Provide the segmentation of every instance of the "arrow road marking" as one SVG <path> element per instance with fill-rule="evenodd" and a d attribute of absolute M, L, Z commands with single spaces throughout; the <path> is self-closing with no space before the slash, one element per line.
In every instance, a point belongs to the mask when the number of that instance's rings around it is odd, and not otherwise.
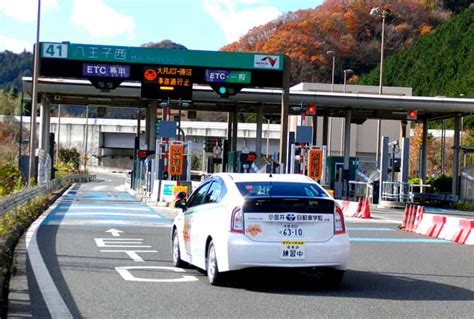
<path fill-rule="evenodd" d="M 114 237 L 120 237 L 120 233 L 123 233 L 123 231 L 112 228 L 104 232 L 109 233 Z"/>

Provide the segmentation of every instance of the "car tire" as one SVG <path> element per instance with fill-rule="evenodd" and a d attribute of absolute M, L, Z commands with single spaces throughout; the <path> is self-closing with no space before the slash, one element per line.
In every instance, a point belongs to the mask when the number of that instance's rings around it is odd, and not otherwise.
<path fill-rule="evenodd" d="M 212 241 L 209 244 L 207 251 L 206 268 L 207 275 L 209 283 L 212 285 L 217 286 L 221 284 L 222 284 L 222 280 L 223 274 L 219 272 L 218 264 L 217 259 L 215 247 Z"/>
<path fill-rule="evenodd" d="M 321 281 L 323 288 L 330 289 L 336 289 L 340 287 L 342 283 L 345 272 L 344 270 L 330 269 L 324 269 L 326 270 L 322 271 L 321 277 Z"/>
<path fill-rule="evenodd" d="M 186 263 L 181 259 L 181 255 L 179 245 L 179 239 L 177 230 L 175 229 L 173 233 L 172 240 L 172 262 L 174 267 L 182 268 L 186 268 Z"/>

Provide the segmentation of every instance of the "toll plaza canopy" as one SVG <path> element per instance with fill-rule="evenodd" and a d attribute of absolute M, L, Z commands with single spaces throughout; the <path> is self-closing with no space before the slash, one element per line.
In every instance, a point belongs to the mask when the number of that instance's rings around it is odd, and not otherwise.
<path fill-rule="evenodd" d="M 263 106 L 263 114 L 281 116 L 284 89 L 284 73 L 290 71 L 285 68 L 289 63 L 289 58 L 283 55 L 273 54 L 201 51 L 139 47 L 126 47 L 65 43 L 40 43 L 40 77 L 38 86 L 40 94 L 49 96 L 50 103 L 75 104 L 89 104 L 119 106 L 136 106 L 145 107 L 150 101 L 170 98 L 174 99 L 191 100 L 190 109 L 225 112 L 235 111 L 244 112 L 257 112 L 258 107 Z M 400 94 L 388 95 L 330 92 L 316 88 L 316 90 L 290 90 L 288 112 L 296 114 L 289 105 L 316 104 L 317 114 L 321 116 L 344 117 L 347 109 L 352 109 L 352 121 L 356 123 L 368 119 L 388 119 L 405 120 L 407 111 L 415 109 L 418 111 L 418 120 L 447 118 L 456 115 L 472 114 L 474 110 L 474 99 L 466 98 L 426 97 L 414 97 Z M 31 92 L 31 78 L 25 78 L 25 90 Z"/>

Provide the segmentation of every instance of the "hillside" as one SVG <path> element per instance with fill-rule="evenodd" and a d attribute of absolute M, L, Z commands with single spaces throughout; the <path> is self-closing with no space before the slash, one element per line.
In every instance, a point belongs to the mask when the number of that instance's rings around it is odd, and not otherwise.
<path fill-rule="evenodd" d="M 414 95 L 431 96 L 449 96 L 458 97 L 462 94 L 470 97 L 474 96 L 474 8 L 470 8 L 457 15 L 450 21 L 442 25 L 435 31 L 421 38 L 413 45 L 386 59 L 384 63 L 384 85 L 395 86 L 409 86 L 414 88 Z M 378 67 L 366 75 L 360 78 L 360 83 L 377 85 L 379 80 L 379 69 Z"/>
<path fill-rule="evenodd" d="M 335 78 L 336 83 L 343 83 L 343 69 L 353 69 L 355 76 L 368 72 L 378 65 L 380 56 L 381 17 L 370 15 L 371 8 L 377 6 L 390 10 L 391 14 L 387 19 L 385 26 L 385 54 L 389 56 L 403 48 L 408 47 L 420 37 L 431 32 L 436 27 L 450 18 L 451 12 L 435 6 L 435 1 L 396 0 L 360 1 L 350 1 L 328 0 L 321 5 L 313 9 L 290 12 L 275 20 L 251 30 L 238 41 L 224 47 L 223 50 L 232 51 L 279 53 L 284 53 L 292 57 L 292 66 L 291 83 L 297 83 L 302 81 L 321 82 L 331 82 L 332 59 L 326 52 L 330 50 L 335 52 L 336 60 Z"/>
<path fill-rule="evenodd" d="M 32 60 L 33 58 L 31 52 L 25 52 L 18 54 L 14 53 L 10 51 L 4 51 L 0 53 L 0 88 L 7 92 L 14 86 L 18 88 L 21 87 L 21 78 L 24 76 L 31 76 L 32 72 Z"/>

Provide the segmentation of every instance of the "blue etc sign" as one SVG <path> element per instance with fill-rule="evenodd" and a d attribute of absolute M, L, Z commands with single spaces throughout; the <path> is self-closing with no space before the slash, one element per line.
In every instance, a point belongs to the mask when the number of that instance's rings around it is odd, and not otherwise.
<path fill-rule="evenodd" d="M 82 75 L 88 77 L 99 77 L 116 78 L 120 78 L 124 79 L 130 77 L 130 65 L 112 65 L 106 64 L 88 63 L 84 63 L 82 69 Z"/>

